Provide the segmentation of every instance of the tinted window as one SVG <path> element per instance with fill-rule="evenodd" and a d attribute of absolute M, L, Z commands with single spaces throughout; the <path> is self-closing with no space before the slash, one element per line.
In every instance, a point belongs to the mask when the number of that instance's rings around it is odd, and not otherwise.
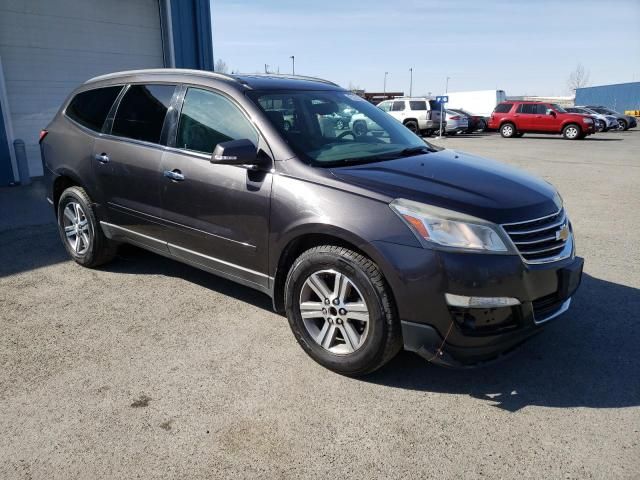
<path fill-rule="evenodd" d="M 405 102 L 403 101 L 394 101 L 392 107 L 391 111 L 403 111 L 405 108 Z"/>
<path fill-rule="evenodd" d="M 536 113 L 544 115 L 547 114 L 547 111 L 550 110 L 550 106 L 546 105 L 538 104 L 540 105 L 536 105 Z M 559 113 L 564 113 L 564 110 L 561 112 Z"/>
<path fill-rule="evenodd" d="M 440 110 L 442 105 L 434 100 L 429 100 L 430 109 L 433 110 Z"/>
<path fill-rule="evenodd" d="M 211 154 L 217 144 L 232 140 L 249 139 L 257 145 L 258 141 L 257 132 L 243 114 L 232 102 L 221 95 L 208 91 L 192 88 L 187 91 L 180 116 L 176 143 L 176 147 Z M 274 111 L 284 120 L 292 116 L 293 112 L 281 108 L 291 104 L 278 98 L 278 102 L 273 102 L 276 107 Z"/>
<path fill-rule="evenodd" d="M 498 105 L 497 105 L 494 111 L 496 113 L 508 113 L 511 109 L 513 105 L 514 104 L 508 103 L 503 103 Z"/>
<path fill-rule="evenodd" d="M 528 114 L 534 114 L 538 113 L 538 105 L 536 104 L 520 104 L 517 109 L 517 113 Z"/>
<path fill-rule="evenodd" d="M 80 93 L 74 97 L 66 109 L 66 115 L 82 125 L 96 131 L 101 131 L 103 124 L 114 101 L 122 88 L 121 86 L 116 86 L 92 90 Z"/>
<path fill-rule="evenodd" d="M 427 110 L 426 103 L 426 101 L 410 101 L 409 103 L 411 111 L 412 110 L 420 110 L 422 111 Z"/>
<path fill-rule="evenodd" d="M 171 85 L 132 85 L 121 100 L 113 123 L 112 134 L 129 138 L 155 143 L 159 143 L 164 120 L 175 86 Z"/>

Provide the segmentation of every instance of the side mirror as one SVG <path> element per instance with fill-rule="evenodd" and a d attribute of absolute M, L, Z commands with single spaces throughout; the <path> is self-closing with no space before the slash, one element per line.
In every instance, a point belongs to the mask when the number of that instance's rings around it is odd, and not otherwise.
<path fill-rule="evenodd" d="M 248 139 L 240 139 L 220 143 L 215 146 L 210 162 L 215 164 L 234 165 L 255 165 L 257 162 L 257 147 Z"/>
<path fill-rule="evenodd" d="M 547 109 L 547 115 L 550 115 L 555 117 L 556 116 L 556 112 L 555 111 L 551 109 Z"/>

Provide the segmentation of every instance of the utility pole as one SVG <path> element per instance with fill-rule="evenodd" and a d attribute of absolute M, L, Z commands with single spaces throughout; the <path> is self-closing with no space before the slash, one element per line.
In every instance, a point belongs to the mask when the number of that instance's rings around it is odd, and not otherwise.
<path fill-rule="evenodd" d="M 448 85 L 450 78 L 451 77 L 447 76 L 446 79 L 445 94 L 448 93 Z"/>
<path fill-rule="evenodd" d="M 384 72 L 384 79 L 383 90 L 383 94 L 386 98 L 386 84 L 388 72 Z"/>
<path fill-rule="evenodd" d="M 292 75 L 295 75 L 295 56 L 293 55 L 289 57 L 292 61 Z"/>
<path fill-rule="evenodd" d="M 409 69 L 410 73 L 410 84 L 409 97 L 413 96 L 412 95 L 412 71 L 413 71 L 412 67 Z"/>

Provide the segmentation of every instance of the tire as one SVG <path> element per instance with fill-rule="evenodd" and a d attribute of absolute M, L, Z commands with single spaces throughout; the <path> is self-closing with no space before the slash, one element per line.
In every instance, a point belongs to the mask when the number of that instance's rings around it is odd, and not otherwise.
<path fill-rule="evenodd" d="M 366 123 L 363 121 L 356 121 L 353 125 L 353 130 L 354 134 L 358 137 L 366 135 L 368 129 Z"/>
<path fill-rule="evenodd" d="M 94 205 L 84 189 L 78 186 L 68 187 L 61 195 L 57 207 L 57 220 L 60 237 L 68 253 L 76 263 L 89 268 L 93 268 L 111 261 L 117 253 L 117 244 L 106 238 L 98 222 Z"/>
<path fill-rule="evenodd" d="M 426 137 L 431 137 L 433 134 L 433 130 L 429 129 L 427 129 L 423 131 L 423 136 Z"/>
<path fill-rule="evenodd" d="M 514 124 L 509 122 L 507 122 L 500 126 L 500 133 L 503 138 L 513 138 L 516 134 L 517 132 Z"/>
<path fill-rule="evenodd" d="M 344 123 L 342 119 L 338 119 L 336 122 L 336 128 L 339 130 L 343 130 L 344 128 Z"/>
<path fill-rule="evenodd" d="M 307 250 L 295 260 L 288 274 L 285 285 L 285 306 L 291 329 L 296 339 L 306 353 L 317 362 L 330 370 L 344 375 L 355 376 L 367 374 L 379 368 L 395 356 L 402 347 L 401 331 L 389 289 L 384 278 L 375 263 L 365 256 L 343 247 L 324 245 Z M 358 310 L 350 310 L 349 305 L 358 305 Z M 336 297 L 332 291 L 343 292 Z M 303 308 L 306 314 L 304 320 L 302 316 Z"/>
<path fill-rule="evenodd" d="M 285 120 L 283 124 L 283 127 L 285 131 L 289 131 L 291 128 L 291 124 L 290 122 Z"/>
<path fill-rule="evenodd" d="M 486 122 L 484 120 L 480 120 L 478 124 L 477 130 L 482 132 L 486 130 L 487 126 Z"/>
<path fill-rule="evenodd" d="M 607 131 L 605 122 L 601 120 L 596 120 L 596 131 L 599 132 L 605 132 Z"/>
<path fill-rule="evenodd" d="M 407 128 L 415 134 L 417 135 L 419 134 L 419 130 L 417 122 L 413 121 L 414 120 L 409 120 L 404 123 L 405 127 Z"/>
<path fill-rule="evenodd" d="M 575 124 L 568 124 L 562 129 L 562 134 L 564 138 L 570 140 L 574 140 L 583 138 L 583 134 L 579 126 Z"/>
<path fill-rule="evenodd" d="M 625 131 L 628 129 L 628 125 L 625 119 L 619 119 L 617 120 L 619 127 L 619 129 Z"/>

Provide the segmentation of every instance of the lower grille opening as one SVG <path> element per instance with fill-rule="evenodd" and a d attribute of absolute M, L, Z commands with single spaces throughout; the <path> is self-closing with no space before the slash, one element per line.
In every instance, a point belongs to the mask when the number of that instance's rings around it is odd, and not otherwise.
<path fill-rule="evenodd" d="M 537 299 L 532 302 L 534 317 L 537 321 L 542 320 L 557 312 L 563 305 L 564 301 L 558 297 L 557 293 L 554 293 Z"/>
<path fill-rule="evenodd" d="M 479 308 L 474 308 L 470 309 L 455 307 L 449 307 L 449 310 L 456 324 L 462 331 L 465 335 L 476 336 L 493 335 L 506 332 L 518 328 L 520 321 L 519 307 L 506 307 L 485 309 Z"/>

